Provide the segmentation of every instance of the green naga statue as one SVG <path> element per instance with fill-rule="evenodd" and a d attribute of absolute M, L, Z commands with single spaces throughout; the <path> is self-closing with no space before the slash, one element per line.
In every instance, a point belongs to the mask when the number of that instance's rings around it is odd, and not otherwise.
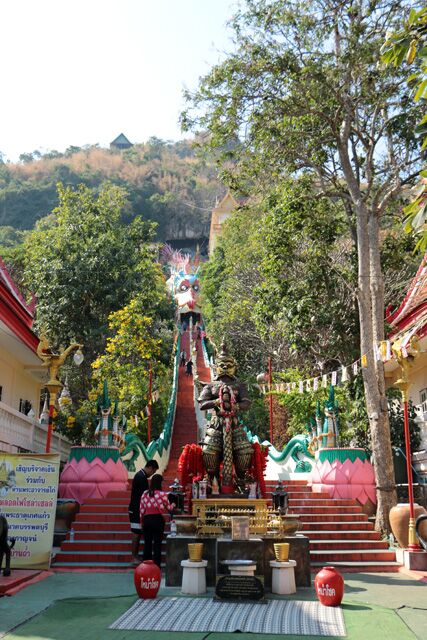
<path fill-rule="evenodd" d="M 118 410 L 118 405 L 115 401 L 113 413 L 110 397 L 109 398 L 107 381 L 105 379 L 103 387 L 103 394 L 98 398 L 97 407 L 97 413 L 98 423 L 95 432 L 98 442 L 98 446 L 107 447 L 116 447 L 122 450 L 124 446 L 124 432 L 126 428 L 126 419 L 124 416 L 120 417 Z"/>
<path fill-rule="evenodd" d="M 309 448 L 312 453 L 322 448 L 334 448 L 338 446 L 339 440 L 339 405 L 335 400 L 334 391 L 334 387 L 330 385 L 328 400 L 324 404 L 324 415 L 322 420 L 322 414 L 320 408 L 320 402 L 317 401 L 315 422 L 311 420 L 311 427 L 307 428 L 312 432 L 311 442 Z"/>

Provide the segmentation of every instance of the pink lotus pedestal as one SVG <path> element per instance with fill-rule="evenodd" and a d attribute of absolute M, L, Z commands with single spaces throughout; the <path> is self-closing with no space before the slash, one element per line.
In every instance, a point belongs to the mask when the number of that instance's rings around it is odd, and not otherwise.
<path fill-rule="evenodd" d="M 376 503 L 375 479 L 373 466 L 368 460 L 363 449 L 336 448 L 334 449 L 323 449 L 318 452 L 318 458 L 315 466 L 313 466 L 309 483 L 314 493 L 328 493 L 331 498 L 350 499 L 358 501 L 362 507 L 364 512 L 371 516 L 375 511 Z"/>
<path fill-rule="evenodd" d="M 69 460 L 65 466 L 60 478 L 59 491 L 59 497 L 71 499 L 83 505 L 88 499 L 97 498 L 104 498 L 112 491 L 123 491 L 127 489 L 128 472 L 120 458 L 120 451 L 115 447 L 72 447 Z"/>

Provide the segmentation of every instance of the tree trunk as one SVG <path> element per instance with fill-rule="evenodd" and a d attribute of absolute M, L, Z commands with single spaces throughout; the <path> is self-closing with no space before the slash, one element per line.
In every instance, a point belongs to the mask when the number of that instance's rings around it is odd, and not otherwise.
<path fill-rule="evenodd" d="M 396 504 L 397 498 L 396 494 L 390 430 L 387 401 L 385 390 L 385 384 L 384 365 L 382 359 L 376 358 L 374 353 L 375 379 L 377 383 L 378 399 L 378 421 L 370 420 L 371 436 L 377 487 L 377 506 L 376 529 L 388 533 L 390 532 L 389 517 L 389 511 Z M 371 211 L 369 218 L 368 229 L 370 272 L 370 288 L 372 309 L 373 345 L 377 345 L 384 340 L 384 286 L 381 266 L 379 228 L 379 220 L 377 215 Z"/>
<path fill-rule="evenodd" d="M 394 472 L 392 458 L 383 366 L 377 359 L 375 347 L 384 335 L 383 323 L 384 303 L 383 284 L 381 270 L 379 248 L 378 221 L 371 222 L 367 208 L 362 202 L 356 207 L 357 219 L 358 259 L 358 303 L 359 309 L 361 354 L 366 356 L 366 364 L 363 368 L 364 389 L 370 428 L 372 448 L 376 481 L 377 507 L 376 529 L 388 533 L 390 529 L 388 515 L 390 509 L 395 503 Z"/>

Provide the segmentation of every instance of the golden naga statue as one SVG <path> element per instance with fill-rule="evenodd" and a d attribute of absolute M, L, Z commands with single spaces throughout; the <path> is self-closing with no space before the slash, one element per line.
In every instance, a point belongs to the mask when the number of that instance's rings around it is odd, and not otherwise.
<path fill-rule="evenodd" d="M 66 349 L 58 353 L 51 348 L 45 335 L 42 335 L 37 348 L 37 354 L 43 362 L 43 366 L 47 368 L 49 373 L 50 378 L 47 385 L 63 387 L 58 378 L 58 370 L 63 364 L 70 353 L 76 349 L 81 349 L 84 345 L 77 343 L 73 343 Z"/>

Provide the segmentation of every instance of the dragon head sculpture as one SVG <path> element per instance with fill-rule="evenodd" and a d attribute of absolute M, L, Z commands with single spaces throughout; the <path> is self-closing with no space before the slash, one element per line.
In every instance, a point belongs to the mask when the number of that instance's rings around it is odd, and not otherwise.
<path fill-rule="evenodd" d="M 199 258 L 197 254 L 193 261 L 189 254 L 182 254 L 181 251 L 174 251 L 169 245 L 165 245 L 162 250 L 162 260 L 169 265 L 172 273 L 167 281 L 167 284 L 175 300 L 179 315 L 192 312 L 195 313 L 201 313 L 201 309 L 199 303 L 199 295 L 200 285 L 198 272 L 199 270 Z"/>

